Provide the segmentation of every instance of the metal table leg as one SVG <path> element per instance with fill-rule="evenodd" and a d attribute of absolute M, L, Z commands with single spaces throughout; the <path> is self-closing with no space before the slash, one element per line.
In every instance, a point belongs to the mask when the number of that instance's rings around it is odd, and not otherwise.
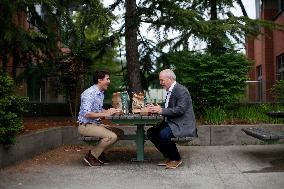
<path fill-rule="evenodd" d="M 136 137 L 136 160 L 133 161 L 145 161 L 144 156 L 144 149 L 145 135 L 144 124 L 137 124 Z"/>

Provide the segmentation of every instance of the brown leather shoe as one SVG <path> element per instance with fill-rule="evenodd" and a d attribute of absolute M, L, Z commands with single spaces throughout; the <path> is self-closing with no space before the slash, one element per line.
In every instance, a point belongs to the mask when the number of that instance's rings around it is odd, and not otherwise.
<path fill-rule="evenodd" d="M 166 165 L 166 169 L 175 169 L 182 164 L 182 163 L 181 159 L 180 161 L 169 161 Z"/>
<path fill-rule="evenodd" d="M 91 154 L 91 150 L 89 150 L 89 152 L 85 155 L 84 160 L 89 166 L 93 167 L 97 167 L 102 165 L 102 163 L 101 163 Z"/>
<path fill-rule="evenodd" d="M 166 166 L 169 161 L 170 163 L 170 160 L 168 159 L 166 159 L 162 161 L 157 164 L 157 166 Z"/>
<path fill-rule="evenodd" d="M 106 164 L 104 165 L 110 164 L 106 158 L 105 154 L 103 151 L 99 157 L 98 156 L 98 161 L 102 164 Z"/>

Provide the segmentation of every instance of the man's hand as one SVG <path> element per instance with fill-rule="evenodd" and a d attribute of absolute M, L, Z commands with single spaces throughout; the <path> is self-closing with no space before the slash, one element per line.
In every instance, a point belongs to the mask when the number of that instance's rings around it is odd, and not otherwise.
<path fill-rule="evenodd" d="M 150 112 L 152 113 L 156 113 L 161 114 L 162 113 L 162 109 L 161 106 L 157 104 L 157 105 L 150 104 L 147 106 Z"/>
<path fill-rule="evenodd" d="M 105 115 L 106 116 L 110 116 L 116 114 L 114 113 L 119 113 L 123 110 L 120 109 L 112 108 L 109 109 L 104 111 Z"/>

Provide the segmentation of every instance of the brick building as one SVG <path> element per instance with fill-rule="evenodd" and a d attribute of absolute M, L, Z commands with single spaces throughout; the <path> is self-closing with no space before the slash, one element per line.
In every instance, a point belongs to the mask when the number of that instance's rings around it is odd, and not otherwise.
<path fill-rule="evenodd" d="M 276 30 L 272 30 L 261 28 L 261 32 L 265 35 L 260 35 L 254 40 L 251 39 L 247 41 L 247 45 L 246 50 L 248 57 L 254 60 L 254 64 L 249 74 L 250 81 L 248 84 L 247 97 L 250 102 L 270 102 L 274 100 L 270 92 L 271 87 L 272 87 L 276 80 L 284 80 L 284 31 Z M 272 21 L 276 23 L 284 24 L 284 0 L 256 0 L 256 17 L 260 19 Z"/>
<path fill-rule="evenodd" d="M 24 80 L 25 81 L 17 85 L 15 89 L 16 94 L 29 97 L 30 102 L 51 102 L 60 103 L 64 102 L 63 96 L 56 93 L 52 87 L 52 83 L 54 79 L 51 77 L 47 78 L 43 78 L 38 75 L 40 74 L 33 74 Z M 35 26 L 31 24 L 29 16 L 25 11 L 18 11 L 17 14 L 13 15 L 13 23 L 18 26 L 26 30 L 38 30 Z M 16 66 L 13 65 L 13 61 L 14 61 L 12 56 L 7 56 L 7 65 L 5 65 L 6 72 L 10 75 L 15 75 L 16 77 L 20 75 L 26 68 L 26 66 L 20 64 Z M 43 16 L 40 5 L 36 5 L 36 10 L 40 16 Z M 60 48 L 63 53 L 69 50 L 65 48 Z M 35 70 L 37 70 L 37 66 L 35 63 L 33 66 Z M 0 67 L 3 63 L 0 58 Z"/>

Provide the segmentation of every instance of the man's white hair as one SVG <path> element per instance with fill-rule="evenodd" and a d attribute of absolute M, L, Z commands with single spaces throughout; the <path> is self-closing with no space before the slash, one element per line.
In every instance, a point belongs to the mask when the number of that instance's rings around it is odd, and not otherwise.
<path fill-rule="evenodd" d="M 175 82 L 176 80 L 176 76 L 174 72 L 170 69 L 164 69 L 166 70 L 162 70 L 160 73 L 161 75 L 161 73 L 166 76 L 166 77 L 174 80 Z"/>

